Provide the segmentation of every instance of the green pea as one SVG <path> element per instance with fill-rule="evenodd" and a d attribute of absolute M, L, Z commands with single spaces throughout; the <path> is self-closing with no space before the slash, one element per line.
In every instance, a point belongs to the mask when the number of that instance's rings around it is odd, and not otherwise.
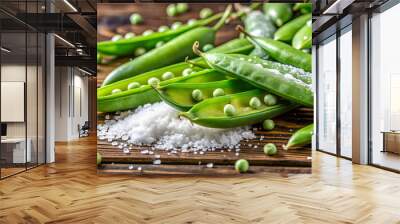
<path fill-rule="evenodd" d="M 213 13 L 213 11 L 209 8 L 205 8 L 201 10 L 199 14 L 199 16 L 202 20 L 203 19 L 210 17 Z"/>
<path fill-rule="evenodd" d="M 263 122 L 263 126 L 264 130 L 270 130 L 274 129 L 275 125 L 274 121 L 270 119 L 268 119 Z"/>
<path fill-rule="evenodd" d="M 271 94 L 267 94 L 267 96 L 266 94 L 264 98 L 264 102 L 267 106 L 271 106 L 276 105 L 277 101 L 277 97 L 276 96 Z"/>
<path fill-rule="evenodd" d="M 143 22 L 143 19 L 141 15 L 137 13 L 135 13 L 130 16 L 130 20 L 131 24 L 138 24 Z"/>
<path fill-rule="evenodd" d="M 135 34 L 131 32 L 129 32 L 125 34 L 124 37 L 125 39 L 129 39 L 135 37 Z"/>
<path fill-rule="evenodd" d="M 249 164 L 247 160 L 243 159 L 242 159 L 235 161 L 235 170 L 238 172 L 243 173 L 247 172 L 249 168 Z"/>
<path fill-rule="evenodd" d="M 231 104 L 226 104 L 224 107 L 224 114 L 227 116 L 234 116 L 236 113 L 236 108 Z"/>
<path fill-rule="evenodd" d="M 178 22 L 174 22 L 171 26 L 171 29 L 175 30 L 182 26 L 182 22 L 176 21 Z"/>
<path fill-rule="evenodd" d="M 189 19 L 187 23 L 188 25 L 192 25 L 198 21 L 195 19 Z"/>
<path fill-rule="evenodd" d="M 145 36 L 155 33 L 154 32 L 153 30 L 147 30 L 143 32 L 142 35 Z"/>
<path fill-rule="evenodd" d="M 192 98 L 196 101 L 201 101 L 203 98 L 203 94 L 201 90 L 197 89 L 196 89 L 192 91 Z"/>
<path fill-rule="evenodd" d="M 155 47 L 158 48 L 164 45 L 165 43 L 162 41 L 158 41 L 160 42 L 157 42 Z"/>
<path fill-rule="evenodd" d="M 116 94 L 122 92 L 120 89 L 113 89 L 111 93 L 112 94 Z"/>
<path fill-rule="evenodd" d="M 158 29 L 158 32 L 164 32 L 170 29 L 169 28 L 169 27 L 164 25 L 162 27 L 161 25 Z"/>
<path fill-rule="evenodd" d="M 206 52 L 214 48 L 215 47 L 211 44 L 208 44 L 204 45 L 202 50 L 205 52 Z"/>
<path fill-rule="evenodd" d="M 146 49 L 141 47 L 140 47 L 136 49 L 134 53 L 134 57 L 135 55 L 137 57 L 142 55 L 146 53 Z"/>
<path fill-rule="evenodd" d="M 158 78 L 154 77 L 153 77 L 148 80 L 148 84 L 154 87 L 155 87 L 159 84 L 160 80 Z"/>
<path fill-rule="evenodd" d="M 218 88 L 214 90 L 213 93 L 213 97 L 216 97 L 225 95 L 225 93 L 223 89 L 222 88 Z"/>
<path fill-rule="evenodd" d="M 100 153 L 97 153 L 97 165 L 100 165 L 102 160 L 102 157 Z"/>
<path fill-rule="evenodd" d="M 127 87 L 128 90 L 131 89 L 139 88 L 141 86 L 140 83 L 136 82 L 131 82 L 133 83 L 129 83 Z"/>
<path fill-rule="evenodd" d="M 177 9 L 175 4 L 171 4 L 167 6 L 166 11 L 166 12 L 169 17 L 173 17 L 177 15 L 178 14 Z"/>
<path fill-rule="evenodd" d="M 187 3 L 179 3 L 176 5 L 176 9 L 177 13 L 181 13 L 179 14 L 187 12 L 189 8 Z"/>
<path fill-rule="evenodd" d="M 193 71 L 191 68 L 187 68 L 183 70 L 182 75 L 184 77 L 185 77 L 191 74 Z"/>
<path fill-rule="evenodd" d="M 114 35 L 111 40 L 113 41 L 117 41 L 122 39 L 123 37 L 121 35 L 117 34 L 118 35 Z"/>
<path fill-rule="evenodd" d="M 271 156 L 277 154 L 277 149 L 275 145 L 276 144 L 270 143 L 269 143 L 265 145 L 263 149 L 264 149 L 264 153 L 267 155 Z"/>
<path fill-rule="evenodd" d="M 169 72 L 165 72 L 162 76 L 162 80 L 166 80 L 171 79 L 175 77 L 174 74 L 174 73 L 167 71 Z"/>
<path fill-rule="evenodd" d="M 261 102 L 259 98 L 257 97 L 252 97 L 249 102 L 249 106 L 253 108 L 253 109 L 257 109 L 261 106 Z"/>

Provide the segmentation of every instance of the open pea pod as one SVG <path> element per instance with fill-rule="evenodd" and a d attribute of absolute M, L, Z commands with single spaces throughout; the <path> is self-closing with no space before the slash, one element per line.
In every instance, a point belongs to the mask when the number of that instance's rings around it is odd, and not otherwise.
<path fill-rule="evenodd" d="M 290 74 L 284 74 L 275 69 L 264 68 L 262 64 L 252 61 L 245 60 L 244 58 L 239 55 L 233 55 L 217 53 L 203 53 L 198 51 L 196 44 L 195 43 L 194 50 L 204 58 L 211 67 L 221 72 L 243 80 L 259 88 L 264 89 L 283 98 L 308 107 L 313 107 L 314 96 L 310 85 L 296 78 Z"/>
<path fill-rule="evenodd" d="M 312 44 L 312 23 L 310 19 L 295 35 L 293 38 L 292 42 L 292 46 L 297 49 L 307 49 L 311 48 Z"/>
<path fill-rule="evenodd" d="M 191 68 L 190 64 L 183 62 L 154 70 L 126 79 L 101 87 L 97 89 L 97 110 L 100 112 L 112 112 L 132 109 L 145 104 L 160 101 L 159 97 L 155 91 L 147 83 L 149 79 L 154 77 L 160 80 L 160 85 L 164 85 L 181 80 L 185 80 L 185 78 L 181 77 L 183 70 L 190 68 L 195 72 L 201 70 L 196 67 Z M 246 39 L 234 39 L 219 46 L 209 51 L 210 52 L 219 52 L 232 53 L 247 54 L 254 49 L 253 45 Z M 126 92 L 128 85 L 135 82 L 139 83 L 142 87 L 138 89 L 131 90 Z M 167 72 L 172 72 L 176 77 L 165 81 L 162 80 L 162 75 Z M 200 57 L 192 60 L 197 63 L 207 66 L 207 63 Z M 214 75 L 218 72 L 212 71 L 207 71 L 203 73 Z M 122 91 L 120 93 L 112 94 L 112 93 L 116 88 Z M 217 81 L 216 79 L 202 81 L 204 82 Z M 219 78 L 217 74 L 215 78 Z"/>
<path fill-rule="evenodd" d="M 260 47 L 273 59 L 284 64 L 288 64 L 296 67 L 301 68 L 308 72 L 311 72 L 312 64 L 312 59 L 311 55 L 300 50 L 296 49 L 289 45 L 283 42 L 274 40 L 268 38 L 256 37 L 244 31 L 243 27 L 239 26 L 236 28 L 241 32 L 248 36 L 250 41 L 255 45 Z"/>
<path fill-rule="evenodd" d="M 314 124 L 310 124 L 296 131 L 291 137 L 288 142 L 284 147 L 285 151 L 286 150 L 290 149 L 294 147 L 299 147 L 311 144 L 312 140 L 312 137 L 314 128 Z"/>
<path fill-rule="evenodd" d="M 267 106 L 262 104 L 256 109 L 249 106 L 250 99 L 253 97 L 263 98 L 267 93 L 258 89 L 249 91 L 207 99 L 193 106 L 189 111 L 180 113 L 180 115 L 187 118 L 192 122 L 206 127 L 217 128 L 230 128 L 254 124 L 283 114 L 297 107 L 299 105 L 288 102 L 281 102 L 273 106 Z M 228 104 L 232 105 L 236 111 L 233 115 L 229 116 L 223 111 Z"/>
<path fill-rule="evenodd" d="M 310 13 L 312 12 L 312 3 L 296 3 L 293 7 L 293 11 L 299 11 L 303 14 Z"/>
<path fill-rule="evenodd" d="M 104 41 L 97 43 L 97 51 L 106 55 L 121 56 L 133 55 L 135 49 L 140 47 L 144 48 L 148 50 L 155 48 L 156 44 L 161 41 L 166 42 L 186 32 L 198 27 L 207 25 L 218 19 L 222 18 L 222 12 L 208 18 L 194 22 L 193 24 L 187 25 L 182 26 L 174 30 L 168 30 L 164 32 L 159 32 L 155 33 L 145 36 L 137 36 L 132 38 L 117 40 L 119 41 Z"/>
<path fill-rule="evenodd" d="M 174 83 L 170 84 L 157 88 L 157 92 L 162 100 L 171 106 L 180 111 L 187 111 L 196 104 L 203 100 L 224 95 L 232 94 L 242 92 L 249 90 L 254 89 L 254 87 L 240 80 L 234 79 L 226 80 L 212 82 L 200 83 Z"/>
<path fill-rule="evenodd" d="M 281 27 L 275 32 L 274 37 L 275 40 L 283 41 L 288 42 L 290 43 L 294 36 L 311 18 L 311 13 L 307 14 L 305 14 L 298 17 L 292 20 Z"/>

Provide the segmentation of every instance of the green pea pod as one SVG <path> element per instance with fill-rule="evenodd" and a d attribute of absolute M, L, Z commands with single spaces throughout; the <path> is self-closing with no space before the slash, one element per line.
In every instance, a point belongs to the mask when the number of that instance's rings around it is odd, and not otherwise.
<path fill-rule="evenodd" d="M 293 11 L 299 11 L 303 14 L 310 13 L 312 12 L 312 3 L 296 3 L 293 8 Z"/>
<path fill-rule="evenodd" d="M 213 28 L 205 27 L 198 27 L 182 34 L 158 48 L 152 50 L 147 53 L 132 60 L 118 67 L 109 74 L 103 82 L 103 86 L 110 84 L 114 82 L 135 76 L 151 70 L 163 67 L 183 61 L 188 57 L 191 58 L 195 55 L 191 52 L 191 47 L 195 41 L 200 41 L 203 45 L 210 44 L 214 44 L 216 32 L 222 26 L 229 15 L 231 10 L 230 4 L 221 19 Z"/>
<path fill-rule="evenodd" d="M 175 30 L 170 30 L 163 32 L 159 32 L 155 33 L 145 36 L 137 36 L 132 38 L 117 40 L 119 41 L 102 41 L 97 44 L 97 51 L 104 54 L 108 55 L 121 56 L 133 55 L 135 49 L 140 47 L 144 48 L 148 50 L 155 48 L 156 44 L 161 41 L 167 42 L 180 35 L 186 32 L 198 27 L 207 25 L 211 23 L 216 20 L 221 18 L 223 14 L 220 13 L 206 19 L 196 21 L 196 22 L 190 25 L 186 25 L 182 26 Z"/>
<path fill-rule="evenodd" d="M 291 41 L 298 30 L 299 31 L 311 18 L 311 14 L 306 14 L 301 16 L 300 16 L 292 20 L 281 27 L 275 32 L 274 37 L 275 40 L 283 41 L 287 42 L 291 42 Z"/>
<path fill-rule="evenodd" d="M 194 90 L 199 90 L 202 94 L 201 99 L 204 100 L 213 97 L 213 92 L 217 89 L 221 89 L 225 95 L 237 93 L 242 92 L 249 90 L 254 89 L 254 87 L 240 80 L 234 79 L 226 80 L 212 82 L 200 83 L 174 83 L 157 88 L 157 92 L 162 100 L 171 106 L 180 111 L 186 111 L 195 105 L 198 101 L 193 98 L 192 94 Z"/>
<path fill-rule="evenodd" d="M 293 15 L 291 7 L 291 4 L 287 3 L 265 3 L 263 7 L 264 11 L 265 14 L 274 21 L 275 24 L 279 27 L 281 26 L 291 19 Z"/>
<path fill-rule="evenodd" d="M 313 107 L 314 96 L 310 85 L 296 78 L 290 74 L 284 74 L 275 69 L 269 69 L 256 62 L 246 60 L 239 55 L 232 55 L 217 53 L 202 53 L 198 51 L 195 43 L 194 51 L 203 57 L 211 67 L 221 72 L 243 80 L 259 88 L 264 89 L 283 98 L 308 107 Z"/>
<path fill-rule="evenodd" d="M 243 21 L 245 26 L 246 31 L 252 35 L 260 37 L 273 38 L 273 36 L 276 30 L 276 28 L 274 24 L 269 17 L 265 16 L 264 14 L 259 11 L 251 11 L 251 12 L 247 14 Z M 251 55 L 257 56 L 261 58 L 268 58 L 268 55 L 261 49 L 257 46 L 255 48 L 250 54 Z"/>
<path fill-rule="evenodd" d="M 308 72 L 311 72 L 312 66 L 312 60 L 311 55 L 300 50 L 296 49 L 289 45 L 285 43 L 271 39 L 267 38 L 256 37 L 251 35 L 244 31 L 242 27 L 238 26 L 238 30 L 248 36 L 250 41 L 255 45 L 259 46 L 265 51 L 266 51 L 269 56 L 275 60 L 284 64 L 288 64 L 296 67 L 301 68 Z"/>
<path fill-rule="evenodd" d="M 311 84 L 312 82 L 312 75 L 310 72 L 306 72 L 302 69 L 298 68 L 288 65 L 273 61 L 261 59 L 261 58 L 255 56 L 251 56 L 235 54 L 229 54 L 231 55 L 235 55 L 240 57 L 247 61 L 259 64 L 265 68 L 278 70 L 280 73 L 285 74 L 289 74 L 307 84 Z"/>
<path fill-rule="evenodd" d="M 244 92 L 207 99 L 195 105 L 187 112 L 181 112 L 180 115 L 187 118 L 192 122 L 206 127 L 217 128 L 230 128 L 258 123 L 266 119 L 270 119 L 283 114 L 297 107 L 296 103 L 282 102 L 273 106 L 267 106 L 263 104 L 258 108 L 254 109 L 249 106 L 249 102 L 252 97 L 257 97 L 261 100 L 267 93 L 267 92 L 257 89 Z M 224 108 L 227 104 L 231 104 L 236 109 L 236 113 L 232 116 L 225 115 Z"/>
<path fill-rule="evenodd" d="M 295 35 L 293 38 L 292 42 L 292 46 L 297 49 L 301 50 L 302 49 L 307 49 L 312 47 L 312 24 L 310 19 Z"/>
<path fill-rule="evenodd" d="M 161 80 L 162 75 L 166 72 L 172 72 L 177 77 L 166 81 L 161 81 L 160 85 L 171 83 L 183 79 L 184 81 L 186 77 L 181 77 L 182 71 L 192 66 L 187 63 L 183 62 L 154 70 L 133 77 L 116 82 L 106 86 L 101 87 L 97 89 L 97 108 L 99 112 L 111 112 L 132 109 L 144 104 L 156 102 L 160 100 L 156 92 L 149 86 L 147 86 L 147 81 L 151 78 L 155 77 Z M 209 51 L 210 52 L 232 53 L 247 54 L 254 49 L 253 45 L 246 39 L 234 39 L 215 48 Z M 139 84 L 147 87 L 141 87 L 141 89 L 129 90 L 132 92 L 125 92 L 129 84 L 137 81 Z M 208 65 L 200 56 L 199 58 L 193 59 L 193 61 L 199 64 Z M 121 93 L 110 95 L 114 89 L 119 89 L 123 91 Z M 222 79 L 211 79 L 202 81 L 203 82 L 207 82 L 220 80 Z M 199 71 L 199 68 L 193 67 L 193 71 Z M 216 75 L 220 73 L 212 72 L 210 73 Z"/>
<path fill-rule="evenodd" d="M 284 149 L 287 150 L 294 147 L 298 147 L 306 145 L 311 144 L 314 127 L 314 124 L 310 124 L 300 129 L 293 134 L 289 140 L 286 146 L 284 146 Z"/>

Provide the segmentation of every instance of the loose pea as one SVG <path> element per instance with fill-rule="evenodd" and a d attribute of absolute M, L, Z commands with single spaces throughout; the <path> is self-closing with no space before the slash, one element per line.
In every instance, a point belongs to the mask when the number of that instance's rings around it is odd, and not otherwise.
<path fill-rule="evenodd" d="M 165 43 L 162 41 L 158 41 L 160 42 L 157 42 L 155 47 L 158 48 L 164 45 Z"/>
<path fill-rule="evenodd" d="M 271 94 L 266 94 L 268 95 L 265 95 L 264 99 L 264 103 L 268 106 L 272 106 L 276 104 L 277 102 L 277 98 L 276 96 Z"/>
<path fill-rule="evenodd" d="M 101 154 L 99 153 L 97 153 L 97 165 L 100 165 L 102 160 Z"/>
<path fill-rule="evenodd" d="M 201 101 L 203 98 L 203 94 L 201 90 L 197 89 L 196 89 L 192 91 L 192 98 L 196 101 Z"/>
<path fill-rule="evenodd" d="M 169 27 L 164 25 L 162 27 L 161 25 L 158 29 L 158 32 L 164 32 L 170 29 L 169 28 Z"/>
<path fill-rule="evenodd" d="M 129 39 L 135 37 L 135 34 L 131 32 L 127 32 L 129 33 L 126 33 L 124 37 L 125 39 Z"/>
<path fill-rule="evenodd" d="M 202 50 L 205 52 L 206 52 L 214 48 L 215 47 L 211 44 L 208 44 L 204 45 L 204 46 Z"/>
<path fill-rule="evenodd" d="M 146 49 L 141 47 L 139 48 L 137 48 L 134 53 L 134 55 L 137 56 L 135 57 L 140 56 L 146 53 Z"/>
<path fill-rule="evenodd" d="M 183 70 L 182 75 L 184 77 L 190 75 L 193 71 L 193 70 L 189 68 L 185 68 L 187 69 Z"/>
<path fill-rule="evenodd" d="M 178 14 L 177 9 L 175 4 L 171 4 L 167 6 L 166 11 L 166 12 L 168 16 L 173 17 L 177 15 Z"/>
<path fill-rule="evenodd" d="M 187 3 L 179 3 L 176 5 L 176 9 L 177 13 L 181 13 L 179 14 L 187 12 L 188 8 L 189 8 Z"/>
<path fill-rule="evenodd" d="M 191 25 L 197 22 L 197 20 L 195 19 L 189 19 L 187 23 L 189 25 Z"/>
<path fill-rule="evenodd" d="M 247 172 L 249 168 L 249 164 L 247 160 L 243 159 L 242 159 L 235 161 L 235 170 L 238 172 L 243 173 Z"/>
<path fill-rule="evenodd" d="M 263 124 L 263 128 L 266 130 L 270 130 L 274 129 L 275 125 L 274 121 L 270 119 L 268 119 L 264 121 Z"/>
<path fill-rule="evenodd" d="M 149 35 L 155 32 L 152 30 L 147 30 L 143 32 L 142 35 L 145 36 Z"/>
<path fill-rule="evenodd" d="M 143 22 L 143 19 L 141 15 L 137 13 L 135 13 L 130 16 L 130 20 L 131 24 L 138 24 Z"/>
<path fill-rule="evenodd" d="M 271 156 L 276 154 L 277 153 L 277 149 L 275 145 L 276 144 L 270 143 L 269 143 L 265 145 L 264 148 L 264 153 L 267 155 Z"/>
<path fill-rule="evenodd" d="M 175 30 L 176 29 L 177 29 L 182 26 L 182 22 L 176 21 L 178 22 L 174 22 L 171 26 L 171 29 Z"/>
<path fill-rule="evenodd" d="M 213 97 L 216 97 L 225 95 L 225 93 L 223 89 L 222 88 L 218 88 L 214 90 L 213 93 Z"/>
<path fill-rule="evenodd" d="M 224 107 L 224 114 L 227 116 L 234 116 L 236 112 L 236 108 L 232 105 L 230 104 L 226 104 Z"/>
<path fill-rule="evenodd" d="M 131 89 L 139 88 L 141 86 L 140 83 L 136 82 L 131 82 L 133 83 L 129 83 L 127 87 L 128 90 Z"/>
<path fill-rule="evenodd" d="M 118 34 L 116 35 L 114 35 L 111 40 L 113 41 L 117 41 L 123 38 L 122 37 L 122 36 Z"/>
<path fill-rule="evenodd" d="M 153 77 L 148 80 L 148 84 L 154 87 L 155 87 L 159 84 L 160 80 L 158 78 L 154 77 Z"/>
<path fill-rule="evenodd" d="M 261 106 L 261 102 L 259 98 L 257 97 L 252 97 L 249 102 L 249 106 L 253 108 L 253 109 L 257 109 Z"/>
<path fill-rule="evenodd" d="M 120 89 L 113 89 L 111 93 L 114 94 L 116 94 L 122 92 Z"/>
<path fill-rule="evenodd" d="M 210 17 L 213 13 L 213 11 L 209 8 L 205 8 L 201 10 L 199 14 L 199 17 L 202 19 Z"/>
<path fill-rule="evenodd" d="M 166 80 L 174 78 L 174 73 L 167 71 L 169 72 L 165 72 L 162 76 L 162 80 Z"/>

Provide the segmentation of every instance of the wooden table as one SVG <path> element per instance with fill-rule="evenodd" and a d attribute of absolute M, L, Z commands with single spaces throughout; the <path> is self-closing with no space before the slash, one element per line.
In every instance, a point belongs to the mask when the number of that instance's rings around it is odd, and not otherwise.
<path fill-rule="evenodd" d="M 159 174 L 188 175 L 192 174 L 217 175 L 237 174 L 233 168 L 234 162 L 241 157 L 247 159 L 251 165 L 250 172 L 257 172 L 266 171 L 286 173 L 311 173 L 311 150 L 309 146 L 284 152 L 281 146 L 286 143 L 295 130 L 313 122 L 313 109 L 299 108 L 282 117 L 274 119 L 277 125 L 275 129 L 269 132 L 263 131 L 259 125 L 254 125 L 256 139 L 241 142 L 240 156 L 236 156 L 235 151 L 219 150 L 208 152 L 203 155 L 190 153 L 169 154 L 160 150 L 151 155 L 142 155 L 140 151 L 151 147 L 134 146 L 130 153 L 126 154 L 106 141 L 98 141 L 98 152 L 102 155 L 103 163 L 98 172 L 103 174 L 112 173 L 147 174 Z M 172 18 L 166 17 L 165 10 L 166 4 L 142 4 L 98 4 L 98 40 L 110 39 L 115 34 L 124 34 L 128 32 L 140 33 L 148 29 L 156 30 L 160 25 L 169 25 L 176 21 L 184 22 L 191 18 L 197 18 L 201 8 L 208 7 L 216 11 L 223 11 L 227 5 L 210 3 L 204 4 L 190 4 L 190 12 L 180 16 Z M 216 41 L 217 45 L 239 36 L 234 28 L 241 21 L 233 21 L 218 32 Z M 113 68 L 130 59 L 125 58 L 108 65 L 99 65 L 97 79 L 99 85 Z M 262 152 L 263 145 L 270 142 L 275 143 L 280 150 L 277 156 L 267 156 Z M 128 24 L 128 16 L 134 12 L 139 12 L 144 18 L 144 23 L 137 26 Z M 156 155 L 160 155 L 161 165 L 152 165 Z M 207 163 L 212 163 L 214 168 L 207 168 Z M 101 122 L 104 114 L 99 114 L 99 121 Z M 260 136 L 265 136 L 261 141 Z"/>

